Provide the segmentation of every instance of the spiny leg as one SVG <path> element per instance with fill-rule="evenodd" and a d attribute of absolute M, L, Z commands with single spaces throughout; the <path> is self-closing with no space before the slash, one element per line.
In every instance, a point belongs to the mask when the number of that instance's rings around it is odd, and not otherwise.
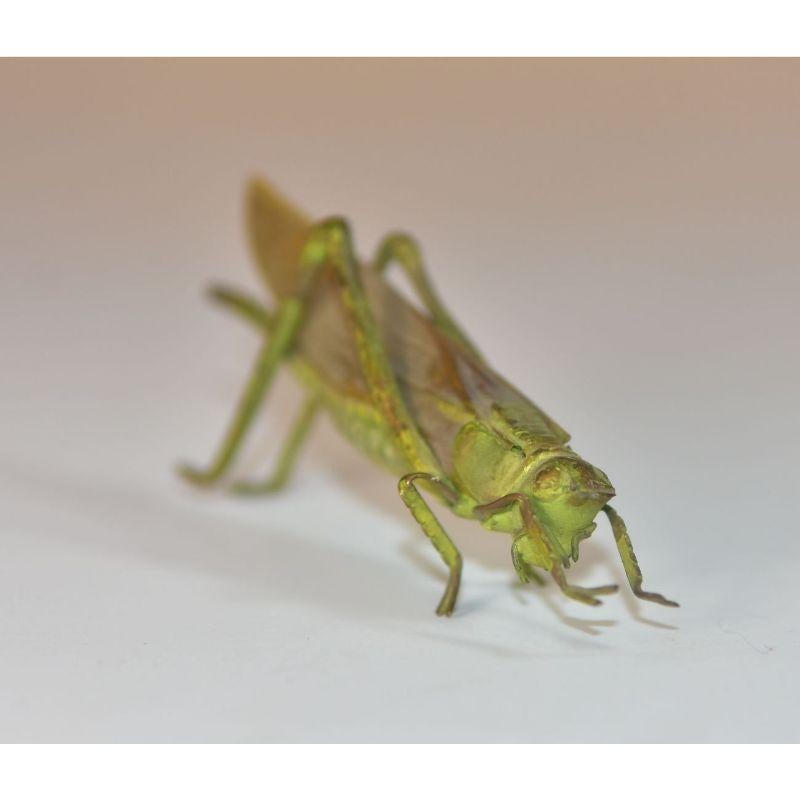
<path fill-rule="evenodd" d="M 564 594 L 574 600 L 590 605 L 600 605 L 603 603 L 595 597 L 599 595 L 611 594 L 617 592 L 619 587 L 613 584 L 594 587 L 580 587 L 568 583 L 564 570 L 560 565 L 556 565 L 550 571 L 556 583 Z"/>
<path fill-rule="evenodd" d="M 181 466 L 180 472 L 184 478 L 198 485 L 209 485 L 219 480 L 228 469 L 237 453 L 264 397 L 271 384 L 279 364 L 293 345 L 302 320 L 303 302 L 297 297 L 290 297 L 281 304 L 275 319 L 274 329 L 268 342 L 262 348 L 227 433 L 210 467 L 204 470 L 194 468 L 190 466 Z"/>
<path fill-rule="evenodd" d="M 525 554 L 526 545 L 532 547 L 536 555 L 541 561 L 563 593 L 572 599 L 591 605 L 600 605 L 601 601 L 594 595 L 610 594 L 618 590 L 617 585 L 607 585 L 596 587 L 580 587 L 569 583 L 561 563 L 561 556 L 551 538 L 537 520 L 528 498 L 523 493 L 511 493 L 491 502 L 476 507 L 474 511 L 480 516 L 486 517 L 495 512 L 501 511 L 516 503 L 520 509 L 524 529 L 516 535 L 512 543 L 512 561 L 521 580 L 527 583 L 529 570 L 536 565 L 528 563 L 530 557 Z"/>
<path fill-rule="evenodd" d="M 603 509 L 611 524 L 615 540 L 631 590 L 636 597 L 672 607 L 679 607 L 678 603 L 670 600 L 658 593 L 644 591 L 642 587 L 643 577 L 629 536 L 624 521 L 611 506 L 606 505 Z"/>
<path fill-rule="evenodd" d="M 391 262 L 398 262 L 419 294 L 422 301 L 437 326 L 452 339 L 458 342 L 467 350 L 483 362 L 483 356 L 454 320 L 441 301 L 430 280 L 418 245 L 412 237 L 401 233 L 394 233 L 385 237 L 379 246 L 373 264 L 377 272 L 384 272 Z"/>
<path fill-rule="evenodd" d="M 398 487 L 401 498 L 424 532 L 431 541 L 450 571 L 446 589 L 436 610 L 437 615 L 451 615 L 454 609 L 460 585 L 462 565 L 462 558 L 458 550 L 414 485 L 415 481 L 422 480 L 437 484 L 442 490 L 450 491 L 436 476 L 420 472 L 407 475 L 400 479 Z"/>
<path fill-rule="evenodd" d="M 438 460 L 418 428 L 399 390 L 392 366 L 387 355 L 361 280 L 360 268 L 354 255 L 349 227 L 343 219 L 333 218 L 315 225 L 303 253 L 303 264 L 307 269 L 325 265 L 334 269 L 342 296 L 343 305 L 353 332 L 362 371 L 370 393 L 372 403 L 388 424 L 411 469 L 435 475 L 442 473 Z"/>
<path fill-rule="evenodd" d="M 293 470 L 302 445 L 307 437 L 321 404 L 318 396 L 314 396 L 306 401 L 285 443 L 273 474 L 267 480 L 258 482 L 242 481 L 235 483 L 232 487 L 232 491 L 245 495 L 254 495 L 274 493 L 284 487 Z"/>
<path fill-rule="evenodd" d="M 319 400 L 313 396 L 305 404 L 284 446 L 273 474 L 268 480 L 257 482 L 242 481 L 233 485 L 232 491 L 241 494 L 252 495 L 273 493 L 283 488 L 291 474 L 301 447 L 310 430 L 314 418 L 319 407 Z M 214 286 L 208 291 L 211 299 L 253 325 L 260 331 L 270 333 L 275 327 L 275 316 L 257 300 L 239 290 L 222 286 Z"/>
<path fill-rule="evenodd" d="M 521 583 L 528 583 L 532 580 L 540 586 L 545 586 L 545 580 L 538 573 L 535 567 L 526 561 L 524 557 L 519 550 L 528 534 L 524 532 L 515 536 L 511 547 L 512 562 Z"/>

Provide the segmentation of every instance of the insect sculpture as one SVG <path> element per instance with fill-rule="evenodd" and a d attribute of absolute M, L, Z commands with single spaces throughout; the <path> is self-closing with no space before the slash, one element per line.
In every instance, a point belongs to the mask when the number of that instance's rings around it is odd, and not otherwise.
<path fill-rule="evenodd" d="M 608 504 L 615 492 L 607 476 L 568 447 L 569 434 L 495 372 L 444 307 L 430 281 L 418 247 L 410 237 L 398 233 L 384 238 L 370 264 L 357 260 L 348 223 L 338 216 L 313 223 L 261 180 L 248 187 L 247 212 L 250 242 L 258 265 L 277 302 L 275 312 L 235 290 L 214 288 L 212 298 L 256 324 L 266 337 L 232 423 L 211 466 L 206 471 L 183 466 L 181 474 L 197 485 L 211 485 L 226 475 L 281 363 L 289 364 L 308 394 L 269 481 L 234 483 L 233 490 L 245 494 L 273 493 L 285 484 L 316 415 L 327 411 L 344 436 L 399 478 L 399 495 L 450 571 L 436 614 L 451 615 L 457 602 L 463 559 L 422 493 L 439 501 L 460 517 L 477 520 L 488 529 L 510 534 L 513 565 L 521 581 L 541 580 L 538 570 L 548 571 L 564 595 L 590 605 L 601 604 L 598 596 L 617 591 L 614 585 L 585 588 L 569 583 L 566 570 L 578 559 L 580 543 L 595 531 L 595 518 L 601 510 L 608 516 L 629 584 L 636 597 L 671 606 L 678 604 L 642 588 L 642 575 L 623 520 Z M 404 270 L 427 313 L 421 313 L 387 282 L 384 272 L 394 263 Z"/>

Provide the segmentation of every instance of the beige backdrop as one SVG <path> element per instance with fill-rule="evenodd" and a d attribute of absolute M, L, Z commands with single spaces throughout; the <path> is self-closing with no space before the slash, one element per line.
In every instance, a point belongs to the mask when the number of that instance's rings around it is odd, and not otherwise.
<path fill-rule="evenodd" d="M 0 499 L 0 642 L 0 739 L 291 740 L 797 740 L 798 568 L 797 501 L 800 72 L 797 61 L 473 60 L 147 61 L 48 61 L 0 63 Z M 290 490 L 280 498 L 247 503 L 189 492 L 171 474 L 178 456 L 206 459 L 221 432 L 257 346 L 250 332 L 203 304 L 202 287 L 216 278 L 259 289 L 241 235 L 241 186 L 255 172 L 268 176 L 314 214 L 344 213 L 353 220 L 360 252 L 369 253 L 382 233 L 398 226 L 418 234 L 442 295 L 497 367 L 573 433 L 575 448 L 607 471 L 616 486 L 649 586 L 683 602 L 677 613 L 614 597 L 599 611 L 566 603 L 552 590 L 514 589 L 507 540 L 446 517 L 468 561 L 459 615 L 448 621 L 432 616 L 443 582 L 438 560 L 402 509 L 393 484 L 321 426 Z M 282 378 L 247 464 L 261 470 L 299 395 Z M 623 578 L 603 524 L 577 575 L 586 582 Z"/>

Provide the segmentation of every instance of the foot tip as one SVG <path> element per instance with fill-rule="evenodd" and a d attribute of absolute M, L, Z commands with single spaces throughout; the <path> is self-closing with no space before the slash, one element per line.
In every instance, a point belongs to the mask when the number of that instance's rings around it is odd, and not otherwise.
<path fill-rule="evenodd" d="M 668 599 L 661 594 L 648 592 L 639 592 L 635 595 L 640 599 L 656 603 L 664 606 L 676 608 L 680 607 L 679 603 Z"/>
<path fill-rule="evenodd" d="M 619 585 L 615 584 L 610 585 L 606 585 L 593 588 L 589 590 L 593 595 L 604 595 L 611 594 L 615 593 L 619 591 Z"/>
<path fill-rule="evenodd" d="M 189 483 L 196 486 L 206 486 L 210 483 L 204 473 L 188 464 L 178 464 L 176 467 L 176 473 L 183 479 Z"/>
<path fill-rule="evenodd" d="M 222 284 L 212 284 L 207 287 L 205 291 L 206 295 L 210 300 L 215 301 L 224 300 L 228 298 L 229 294 L 228 290 Z"/>

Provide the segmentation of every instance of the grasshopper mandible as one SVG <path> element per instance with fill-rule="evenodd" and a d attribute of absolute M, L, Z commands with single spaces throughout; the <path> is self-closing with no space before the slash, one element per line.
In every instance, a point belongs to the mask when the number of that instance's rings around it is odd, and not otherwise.
<path fill-rule="evenodd" d="M 421 493 L 420 488 L 461 517 L 477 520 L 489 530 L 510 534 L 513 566 L 522 582 L 542 581 L 537 569 L 548 571 L 565 596 L 590 605 L 600 605 L 599 596 L 617 591 L 615 584 L 585 589 L 567 582 L 566 571 L 578 558 L 580 543 L 594 532 L 598 512 L 607 514 L 629 584 L 636 597 L 671 606 L 678 604 L 642 588 L 642 576 L 625 524 L 607 502 L 616 494 L 606 474 L 579 457 L 568 445 L 569 434 L 495 372 L 445 308 L 430 281 L 417 245 L 408 235 L 394 234 L 383 239 L 371 264 L 362 264 L 356 257 L 347 221 L 334 216 L 314 224 L 261 180 L 249 186 L 246 204 L 250 242 L 258 265 L 278 304 L 274 313 L 238 291 L 215 287 L 212 298 L 250 321 L 267 336 L 226 437 L 208 470 L 183 467 L 180 472 L 196 485 L 211 485 L 226 475 L 280 365 L 287 361 L 308 393 L 270 480 L 234 483 L 233 491 L 248 494 L 270 493 L 285 485 L 316 415 L 325 409 L 346 438 L 399 477 L 399 495 L 449 569 L 449 578 L 436 614 L 451 615 L 461 586 L 462 556 Z M 420 312 L 386 281 L 385 270 L 393 263 L 404 270 L 427 313 Z"/>

